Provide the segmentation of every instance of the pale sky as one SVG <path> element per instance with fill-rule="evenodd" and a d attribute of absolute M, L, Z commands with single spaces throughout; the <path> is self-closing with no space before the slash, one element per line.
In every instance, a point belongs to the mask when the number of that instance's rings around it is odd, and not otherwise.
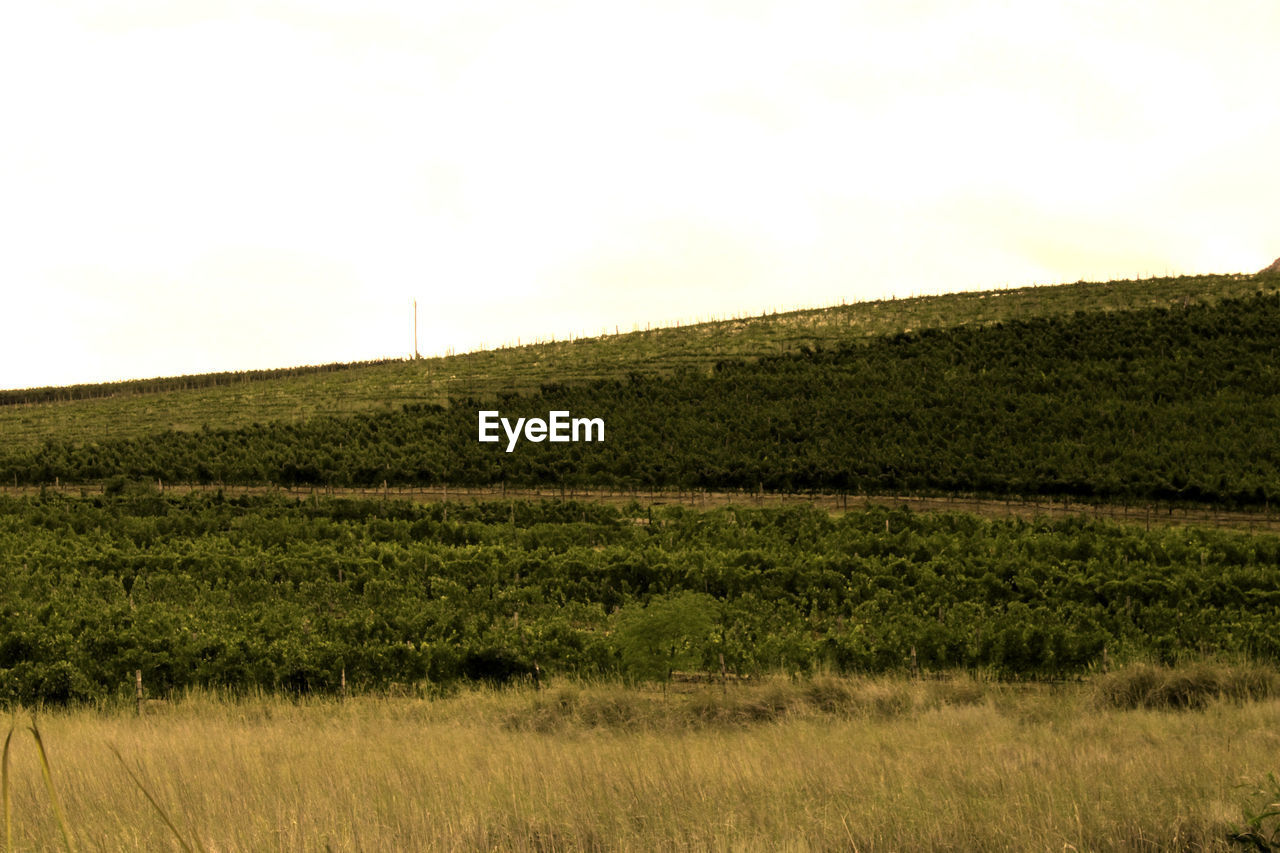
<path fill-rule="evenodd" d="M 1050 2 L 578 2 L 197 2 L 193 0 L 41 1 L 0 10 L 0 388 L 405 356 L 413 353 L 411 299 L 419 299 L 419 347 L 424 354 L 767 310 L 928 293 L 1169 274 L 1255 271 L 1280 255 L 1280 5 L 1271 0 Z"/>

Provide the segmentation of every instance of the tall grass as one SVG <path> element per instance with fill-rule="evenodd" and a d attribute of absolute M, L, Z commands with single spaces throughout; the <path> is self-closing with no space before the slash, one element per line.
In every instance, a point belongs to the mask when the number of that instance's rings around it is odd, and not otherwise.
<path fill-rule="evenodd" d="M 1199 662 L 1176 668 L 1139 664 L 1100 676 L 1093 681 L 1093 693 L 1098 704 L 1105 707 L 1124 708 L 1201 708 L 1216 700 L 1246 701 L 1280 696 L 1280 675 L 1272 668 L 1254 664 L 1235 665 L 1207 662 Z"/>
<path fill-rule="evenodd" d="M 12 814 L 10 792 L 10 750 L 13 734 L 16 728 L 16 720 L 11 724 L 5 739 L 2 753 L 0 753 L 0 800 L 2 804 L 4 835 L 5 844 L 3 849 L 7 852 L 13 850 L 12 833 Z"/>
<path fill-rule="evenodd" d="M 1099 708 L 1089 686 L 1001 686 L 958 679 L 948 682 L 821 678 L 667 694 L 602 685 L 560 684 L 547 690 L 469 691 L 436 701 L 366 697 L 337 701 L 293 701 L 263 696 L 237 700 L 195 692 L 140 720 L 120 710 L 75 710 L 43 717 L 41 735 L 58 750 L 53 769 L 68 820 L 84 849 L 175 849 L 179 837 L 207 850 L 1071 850 L 1230 850 L 1252 791 L 1280 761 L 1280 702 L 1209 701 L 1198 711 Z M 12 750 L 13 850 L 58 847 L 60 833 L 41 784 L 37 753 L 26 739 Z M 111 757 L 113 745 L 131 769 Z"/>
<path fill-rule="evenodd" d="M 76 849 L 72 839 L 72 835 L 60 803 L 53 780 L 48 754 L 34 715 L 31 723 L 27 730 L 33 738 L 50 810 L 60 834 L 66 850 L 72 851 Z M 0 755 L 0 799 L 3 803 L 5 852 L 14 850 L 12 812 L 10 793 L 10 751 L 13 744 L 13 736 L 17 729 L 16 714 L 6 735 L 2 755 Z"/>

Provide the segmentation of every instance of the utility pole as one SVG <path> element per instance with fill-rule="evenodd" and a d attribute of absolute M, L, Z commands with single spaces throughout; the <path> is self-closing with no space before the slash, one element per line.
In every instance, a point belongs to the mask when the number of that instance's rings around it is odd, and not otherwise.
<path fill-rule="evenodd" d="M 414 326 L 414 357 L 416 361 L 421 358 L 418 348 L 417 304 L 416 299 L 414 299 L 413 302 Z"/>

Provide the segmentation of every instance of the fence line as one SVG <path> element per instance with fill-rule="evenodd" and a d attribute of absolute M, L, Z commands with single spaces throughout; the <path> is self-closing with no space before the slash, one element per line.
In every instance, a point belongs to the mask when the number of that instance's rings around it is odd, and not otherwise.
<path fill-rule="evenodd" d="M 156 481 L 157 490 L 162 493 L 218 492 L 235 495 L 271 494 L 303 498 L 314 496 L 371 499 L 405 499 L 420 503 L 512 499 L 563 500 L 620 505 L 634 502 L 644 506 L 680 505 L 701 508 L 736 506 L 754 507 L 811 506 L 834 513 L 878 506 L 924 512 L 953 511 L 992 517 L 1013 517 L 1027 519 L 1085 516 L 1145 525 L 1196 524 L 1256 531 L 1280 531 L 1280 514 L 1270 509 L 1252 511 L 1159 504 L 1096 504 L 1044 498 L 997 499 L 962 496 L 875 495 L 844 493 L 786 493 L 751 491 L 718 491 L 695 489 L 633 489 L 568 487 L 466 486 L 439 485 L 358 487 L 265 485 L 247 486 L 210 483 L 171 483 Z M 39 486 L 0 486 L 0 494 L 32 495 L 48 492 L 74 497 L 106 494 L 105 484 L 69 484 L 57 483 Z"/>

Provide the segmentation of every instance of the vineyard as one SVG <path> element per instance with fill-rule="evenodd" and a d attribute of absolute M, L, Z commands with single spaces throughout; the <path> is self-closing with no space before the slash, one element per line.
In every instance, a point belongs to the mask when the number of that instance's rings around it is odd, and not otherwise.
<path fill-rule="evenodd" d="M 1272 808 L 1280 654 L 1280 447 L 1280 293 L 1276 276 L 1225 276 L 1066 286 L 873 303 L 427 359 L 220 374 L 0 393 L 0 707 L 41 710 L 6 748 L 6 849 L 66 847 L 225 849 L 666 849 L 677 839 L 710 849 L 1234 849 L 1280 837 Z M 479 409 L 514 420 L 566 410 L 607 424 L 603 443 L 477 442 Z"/>
<path fill-rule="evenodd" d="M 136 670 L 157 693 L 197 687 L 321 694 L 561 677 L 663 681 L 676 669 L 852 673 L 965 669 L 1007 678 L 1073 678 L 1124 659 L 1169 662 L 1204 656 L 1277 661 L 1277 540 L 1270 535 L 1151 525 L 1152 511 L 1267 528 L 1279 484 L 1280 301 L 1268 278 L 1223 277 L 1075 286 L 859 306 L 459 357 L 452 365 L 488 363 L 441 402 L 411 402 L 412 371 L 441 369 L 433 360 L 291 370 L 268 376 L 223 374 L 128 386 L 68 389 L 71 400 L 22 403 L 9 394 L 5 414 L 78 411 L 175 399 L 233 403 L 261 383 L 285 406 L 301 387 L 313 398 L 290 417 L 181 430 L 122 426 L 123 438 L 50 430 L 38 445 L 13 440 L 1 448 L 0 569 L 8 595 L 0 606 L 0 701 L 63 702 L 119 696 Z M 579 444 L 522 443 L 514 452 L 476 441 L 478 407 L 521 418 L 564 409 L 606 421 L 608 441 Z M 945 511 L 944 499 L 1026 501 L 1017 520 L 874 507 L 866 495 L 912 496 L 919 507 Z M 381 403 L 334 415 L 322 409 L 354 381 Z M 1129 522 L 1129 504 L 1145 506 L 1141 527 L 1063 514 L 1083 501 Z M 675 490 L 720 497 L 691 508 L 625 498 Z M 599 503 L 564 500 L 574 489 L 616 495 Z M 825 494 L 826 509 L 769 502 Z M 433 490 L 427 502 L 396 499 L 400 490 Z M 563 370 L 548 354 L 581 355 Z M 367 492 L 358 500 L 324 495 L 345 489 Z"/>
<path fill-rule="evenodd" d="M 862 343 L 903 332 L 1072 315 L 1076 311 L 1107 312 L 1217 304 L 1221 300 L 1278 290 L 1280 275 L 1196 276 L 1013 289 L 879 301 L 666 328 L 639 330 L 603 337 L 536 343 L 438 358 L 163 378 L 94 385 L 16 390 L 0 392 L 0 432 L 7 447 L 31 451 L 48 441 L 94 442 L 139 437 L 167 430 L 235 429 L 259 423 L 301 423 L 316 417 L 395 411 L 405 404 L 448 404 L 450 398 L 535 393 L 547 382 L 571 385 L 594 380 L 665 375 L 680 369 L 705 370 L 724 360 L 740 360 Z"/>
<path fill-rule="evenodd" d="M 558 501 L 414 504 L 391 500 L 294 499 L 193 494 L 175 499 L 133 486 L 121 495 L 83 500 L 55 496 L 0 500 L 0 701 L 61 702 L 129 695 L 135 668 L 155 693 L 198 686 L 335 695 L 339 690 L 433 689 L 462 680 L 501 683 L 559 677 L 665 680 L 673 670 L 719 670 L 755 677 L 773 671 L 871 673 L 965 669 L 1011 678 L 1077 676 L 1128 661 L 1174 662 L 1205 656 L 1280 662 L 1280 537 L 1184 528 L 1144 529 L 1083 520 L 987 521 L 960 514 L 921 514 L 872 507 L 836 517 L 814 509 L 626 509 Z"/>
<path fill-rule="evenodd" d="M 401 407 L 397 410 L 221 430 L 169 431 L 107 441 L 49 439 L 39 449 L 0 451 L 0 480 L 16 486 L 131 478 L 162 482 L 298 486 L 490 485 L 627 488 L 692 488 L 748 491 L 1053 497 L 1095 501 L 1161 501 L 1266 509 L 1280 492 L 1280 370 L 1270 356 L 1280 349 L 1280 295 L 1262 293 L 1207 305 L 1087 313 L 899 334 L 856 345 L 718 363 L 706 369 L 544 386 L 536 393 Z M 513 416 L 544 416 L 553 409 L 588 414 L 608 423 L 607 442 L 521 445 L 516 453 L 477 441 L 477 410 L 491 406 Z"/>

